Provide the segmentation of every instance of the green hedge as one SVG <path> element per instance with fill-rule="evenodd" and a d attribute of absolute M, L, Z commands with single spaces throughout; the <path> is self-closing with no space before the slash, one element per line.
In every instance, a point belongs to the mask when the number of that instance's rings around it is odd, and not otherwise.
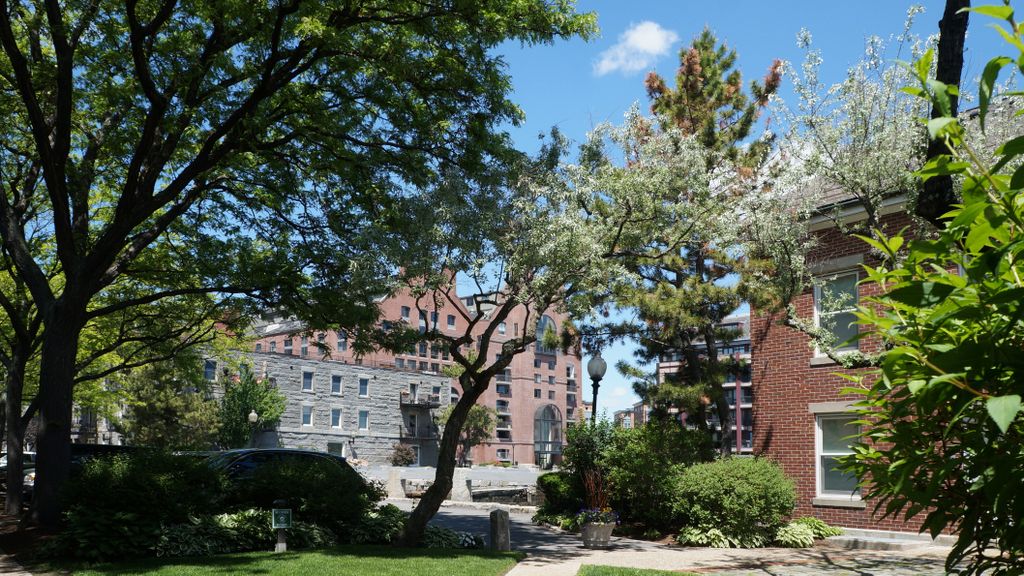
<path fill-rule="evenodd" d="M 565 471 L 546 473 L 538 477 L 537 482 L 538 487 L 544 496 L 544 502 L 540 509 L 543 513 L 552 515 L 565 514 L 576 514 L 583 506 L 583 491 L 582 484 L 577 476 Z"/>
<path fill-rule="evenodd" d="M 697 464 L 686 469 L 677 475 L 673 511 L 683 526 L 698 532 L 719 531 L 732 546 L 751 547 L 766 545 L 773 541 L 778 529 L 792 512 L 795 505 L 795 486 L 774 462 L 762 458 L 732 457 L 709 463 Z"/>

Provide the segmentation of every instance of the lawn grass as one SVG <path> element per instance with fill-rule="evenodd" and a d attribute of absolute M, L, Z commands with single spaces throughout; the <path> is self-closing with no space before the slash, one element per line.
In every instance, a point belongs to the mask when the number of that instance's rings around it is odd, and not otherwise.
<path fill-rule="evenodd" d="M 658 570 L 611 566 L 583 565 L 578 572 L 576 576 L 700 576 L 696 574 L 688 572 L 678 572 Z"/>
<path fill-rule="evenodd" d="M 437 576 L 465 575 L 470 576 L 501 576 L 516 564 L 521 554 L 439 549 L 404 549 L 385 546 L 344 546 L 332 549 L 275 554 L 268 552 L 243 553 L 194 558 L 160 558 L 122 563 L 98 565 L 72 571 L 75 576 L 151 575 L 170 576 L 249 575 L 272 576 L 408 576 L 412 575 Z"/>

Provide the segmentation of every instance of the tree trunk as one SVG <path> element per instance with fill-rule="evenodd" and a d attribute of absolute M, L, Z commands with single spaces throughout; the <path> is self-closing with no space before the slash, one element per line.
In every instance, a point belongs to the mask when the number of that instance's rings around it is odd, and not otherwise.
<path fill-rule="evenodd" d="M 473 384 L 465 373 L 461 376 L 463 393 L 449 417 L 444 428 L 439 447 L 437 467 L 433 484 L 428 488 L 406 522 L 400 544 L 409 547 L 417 546 L 421 541 L 428 522 L 436 513 L 452 489 L 457 450 L 460 440 L 460 434 L 471 409 L 488 385 L 489 379 Z"/>
<path fill-rule="evenodd" d="M 12 360 L 7 379 L 6 391 L 5 416 L 7 458 L 5 511 L 9 514 L 20 514 L 23 501 L 24 477 L 24 429 L 21 425 L 21 408 L 23 395 L 25 370 L 27 359 L 24 353 L 16 351 L 12 354 Z"/>
<path fill-rule="evenodd" d="M 946 84 L 959 86 L 963 67 L 963 56 L 965 40 L 968 24 L 968 12 L 958 13 L 959 10 L 970 6 L 970 0 L 946 0 L 943 18 L 939 22 L 939 37 L 937 49 L 937 60 L 936 79 Z M 914 212 L 938 228 L 945 227 L 940 217 L 950 210 L 958 200 L 955 193 L 951 176 L 935 176 L 924 182 Z M 948 152 L 942 140 L 934 138 L 928 142 L 926 161 Z M 950 95 L 950 114 L 955 117 L 958 112 L 958 98 Z M 934 104 L 931 113 L 932 118 L 940 117 L 942 113 Z"/>
<path fill-rule="evenodd" d="M 53 305 L 46 313 L 44 338 L 42 346 L 39 397 L 39 427 L 37 453 L 36 477 L 33 500 L 34 517 L 43 527 L 53 528 L 58 525 L 62 512 L 58 498 L 60 490 L 69 475 L 70 467 L 70 432 L 72 420 L 73 394 L 73 384 L 78 343 L 83 323 L 84 307 L 71 306 L 63 299 Z"/>

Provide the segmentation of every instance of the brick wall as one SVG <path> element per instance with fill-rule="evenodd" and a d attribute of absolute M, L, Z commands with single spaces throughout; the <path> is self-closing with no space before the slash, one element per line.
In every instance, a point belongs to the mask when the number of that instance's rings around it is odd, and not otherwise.
<path fill-rule="evenodd" d="M 840 394 L 840 390 L 851 384 L 835 373 L 856 374 L 816 357 L 809 338 L 794 328 L 782 325 L 783 314 L 772 314 L 759 310 L 752 310 L 751 330 L 753 387 L 757 401 L 754 405 L 754 450 L 779 462 L 785 471 L 797 484 L 798 500 L 795 516 L 812 515 L 832 524 L 846 527 L 917 532 L 920 523 L 906 523 L 893 518 L 879 519 L 873 512 L 873 502 L 841 501 L 833 499 L 827 504 L 818 498 L 816 467 L 816 415 L 812 410 L 825 410 L 821 404 L 854 402 L 857 397 Z M 819 244 L 809 256 L 809 264 L 827 269 L 830 262 L 846 259 L 846 264 L 861 254 L 868 265 L 873 263 L 867 252 L 867 245 L 858 239 L 842 235 L 832 227 L 818 232 Z M 794 305 L 800 318 L 814 318 L 814 290 L 808 290 L 795 299 Z M 905 211 L 884 216 L 883 222 L 888 233 L 912 224 Z M 878 285 L 864 284 L 858 288 L 859 300 L 878 292 Z M 879 342 L 862 339 L 860 349 L 866 352 L 877 351 Z M 841 265 L 836 271 L 851 269 L 850 265 Z"/>

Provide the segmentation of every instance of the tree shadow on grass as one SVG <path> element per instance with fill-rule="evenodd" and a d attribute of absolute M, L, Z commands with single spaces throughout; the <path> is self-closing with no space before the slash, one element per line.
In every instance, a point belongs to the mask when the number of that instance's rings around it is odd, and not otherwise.
<path fill-rule="evenodd" d="M 520 560 L 524 556 L 519 553 L 497 553 L 488 551 L 418 548 L 413 549 L 384 546 L 363 546 L 349 545 L 336 548 L 314 550 L 292 551 L 276 554 L 268 552 L 255 552 L 199 557 L 173 558 L 152 558 L 121 563 L 96 565 L 88 569 L 104 574 L 129 576 L 154 573 L 159 570 L 173 570 L 173 574 L 192 574 L 194 569 L 197 573 L 257 575 L 264 574 L 295 574 L 300 557 L 307 554 L 316 554 L 329 558 L 352 558 L 362 562 L 375 562 L 384 563 L 408 559 L 422 560 L 427 559 L 452 560 L 470 557 L 493 559 L 506 558 Z M 65 566 L 64 569 L 83 569 L 79 566 Z"/>

